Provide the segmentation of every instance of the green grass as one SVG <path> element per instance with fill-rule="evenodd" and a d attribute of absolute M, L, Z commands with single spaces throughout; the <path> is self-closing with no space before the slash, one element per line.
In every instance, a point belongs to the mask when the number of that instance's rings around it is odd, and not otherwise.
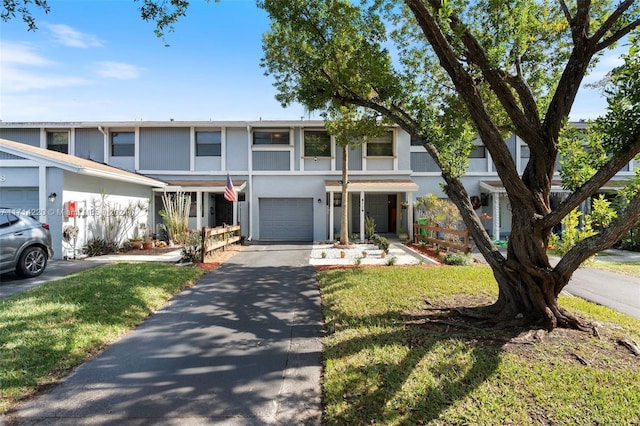
<path fill-rule="evenodd" d="M 633 276 L 640 277 L 640 262 L 618 262 L 600 261 L 596 261 L 589 265 L 589 266 L 601 269 Z"/>
<path fill-rule="evenodd" d="M 98 267 L 24 292 L 0 301 L 0 412 L 4 412 L 14 403 L 34 393 L 39 387 L 56 382 L 73 368 L 140 323 L 180 290 L 192 285 L 202 273 L 198 269 L 158 263 L 121 263 Z"/>
<path fill-rule="evenodd" d="M 324 357 L 325 368 L 323 385 L 326 423 L 330 425 L 355 424 L 399 425 L 429 424 L 434 425 L 533 425 L 542 424 L 587 425 L 599 424 L 616 425 L 640 424 L 640 365 L 635 357 L 615 343 L 617 337 L 629 337 L 640 343 L 640 321 L 576 298 L 561 298 L 561 304 L 591 320 L 600 322 L 601 339 L 577 331 L 557 330 L 535 344 L 516 344 L 510 341 L 518 333 L 448 327 L 444 324 L 424 323 L 426 303 L 455 305 L 462 300 L 479 302 L 495 298 L 498 288 L 488 267 L 469 266 L 450 268 L 427 268 L 423 267 L 338 269 L 320 272 L 318 276 L 327 330 Z M 587 361 L 588 365 L 578 363 L 578 356 Z"/>

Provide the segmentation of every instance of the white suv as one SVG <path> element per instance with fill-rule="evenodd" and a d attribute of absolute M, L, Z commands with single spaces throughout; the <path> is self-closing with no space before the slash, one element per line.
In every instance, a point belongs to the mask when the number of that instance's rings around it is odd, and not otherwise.
<path fill-rule="evenodd" d="M 38 276 L 45 270 L 48 260 L 53 254 L 49 225 L 40 222 L 32 216 L 15 209 L 0 208 L 0 274 L 15 270 L 18 275 L 25 278 Z"/>

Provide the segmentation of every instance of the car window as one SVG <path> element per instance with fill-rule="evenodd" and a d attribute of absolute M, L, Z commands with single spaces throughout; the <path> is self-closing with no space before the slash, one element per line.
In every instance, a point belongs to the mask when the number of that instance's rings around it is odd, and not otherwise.
<path fill-rule="evenodd" d="M 0 214 L 0 227 L 7 227 L 19 221 L 19 218 L 14 215 L 10 213 L 8 213 L 4 212 Z"/>

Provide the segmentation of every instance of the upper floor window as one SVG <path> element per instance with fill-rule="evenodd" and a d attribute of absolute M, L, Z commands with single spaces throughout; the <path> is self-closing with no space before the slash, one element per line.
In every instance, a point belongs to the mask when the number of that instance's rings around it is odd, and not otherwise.
<path fill-rule="evenodd" d="M 308 157 L 331 157 L 331 142 L 329 134 L 325 131 L 304 131 L 304 155 Z"/>
<path fill-rule="evenodd" d="M 422 141 L 413 135 L 411 135 L 411 146 L 423 146 L 423 145 Z"/>
<path fill-rule="evenodd" d="M 367 156 L 393 156 L 393 135 L 391 131 L 384 133 L 384 135 L 374 138 L 367 143 Z"/>
<path fill-rule="evenodd" d="M 67 154 L 69 153 L 69 133 L 66 131 L 52 131 L 47 133 L 47 149 Z"/>
<path fill-rule="evenodd" d="M 524 145 L 521 145 L 520 153 L 520 157 L 524 159 L 525 158 L 530 158 L 530 150 L 528 145 L 522 144 Z"/>
<path fill-rule="evenodd" d="M 111 132 L 111 155 L 115 157 L 131 157 L 135 155 L 135 132 Z"/>
<path fill-rule="evenodd" d="M 290 139 L 288 130 L 280 130 L 266 131 L 263 130 L 259 131 L 253 131 L 253 145 L 290 145 Z"/>
<path fill-rule="evenodd" d="M 474 145 L 469 155 L 469 158 L 486 158 L 486 150 L 485 146 L 481 145 Z"/>
<path fill-rule="evenodd" d="M 196 131 L 196 156 L 221 156 L 221 131 Z"/>

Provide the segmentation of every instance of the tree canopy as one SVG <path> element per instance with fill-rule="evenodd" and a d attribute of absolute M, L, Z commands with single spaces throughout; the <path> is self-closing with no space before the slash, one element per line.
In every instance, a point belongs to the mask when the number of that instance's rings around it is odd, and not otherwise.
<path fill-rule="evenodd" d="M 563 130 L 583 79 L 604 52 L 640 26 L 640 9 L 636 1 L 545 1 L 527 0 L 471 2 L 459 0 L 407 0 L 401 3 L 383 0 L 359 2 L 265 0 L 259 3 L 271 16 L 271 29 L 264 37 L 263 65 L 274 80 L 282 105 L 297 101 L 315 111 L 334 103 L 350 104 L 373 110 L 401 127 L 422 144 L 442 171 L 446 193 L 457 206 L 477 246 L 492 267 L 501 291 L 497 303 L 473 314 L 521 324 L 543 323 L 549 329 L 558 325 L 582 327 L 581 322 L 557 305 L 557 297 L 575 269 L 592 254 L 613 244 L 640 217 L 639 201 L 635 198 L 607 228 L 575 245 L 555 268 L 551 266 L 546 251 L 552 228 L 583 202 L 592 196 L 640 151 L 640 134 L 632 122 L 638 101 L 633 99 L 633 64 L 629 61 L 615 73 L 608 94 L 611 100 L 608 116 L 593 129 L 602 132 L 603 154 L 590 172 L 585 172 L 571 194 L 555 209 L 551 210 L 550 195 Z M 506 257 L 494 246 L 473 209 L 462 180 L 472 140 L 477 134 L 488 150 L 512 206 L 512 230 Z M 524 172 L 520 173 L 504 139 L 513 132 L 529 147 L 530 158 Z"/>

